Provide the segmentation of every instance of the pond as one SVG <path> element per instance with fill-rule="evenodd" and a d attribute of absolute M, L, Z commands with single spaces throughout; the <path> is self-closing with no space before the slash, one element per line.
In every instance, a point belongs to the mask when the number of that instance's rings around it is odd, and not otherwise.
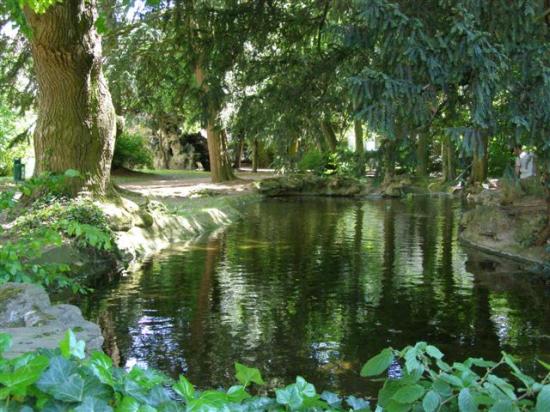
<path fill-rule="evenodd" d="M 536 355 L 548 362 L 550 353 L 550 292 L 547 279 L 531 274 L 518 272 L 483 258 L 469 256 L 456 240 L 461 206 L 449 197 L 419 197 L 403 200 L 358 201 L 318 198 L 272 199 L 251 206 L 242 221 L 189 245 L 178 245 L 148 260 L 141 270 L 99 290 L 81 305 L 89 318 L 99 320 L 111 336 L 109 348 L 120 354 L 121 366 L 141 365 L 157 368 L 172 376 L 182 373 L 201 388 L 232 385 L 235 361 L 258 367 L 271 385 L 291 383 L 297 374 L 314 383 L 319 390 L 335 390 L 345 393 L 371 393 L 373 387 L 357 374 L 364 362 L 385 347 L 401 348 L 421 340 L 437 345 L 451 361 L 473 356 L 495 359 L 504 350 L 517 355 L 528 372 L 538 374 Z"/>

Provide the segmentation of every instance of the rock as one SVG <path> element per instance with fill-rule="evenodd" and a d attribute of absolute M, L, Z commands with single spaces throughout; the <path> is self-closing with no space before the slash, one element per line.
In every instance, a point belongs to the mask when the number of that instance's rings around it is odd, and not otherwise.
<path fill-rule="evenodd" d="M 44 289 L 36 285 L 28 284 L 7 283 L 0 287 L 0 333 L 6 333 L 12 336 L 12 346 L 3 356 L 7 358 L 12 358 L 40 348 L 51 349 L 56 349 L 68 329 L 72 329 L 77 338 L 86 342 L 87 351 L 101 350 L 103 339 L 99 326 L 84 319 L 79 308 L 68 304 L 51 305 L 50 300 Z"/>
<path fill-rule="evenodd" d="M 50 307 L 50 301 L 48 296 L 44 289 L 36 285 L 12 283 L 6 283 L 0 289 L 0 325 L 4 327 L 14 327 L 25 326 L 25 314 L 34 311 L 40 311 Z"/>

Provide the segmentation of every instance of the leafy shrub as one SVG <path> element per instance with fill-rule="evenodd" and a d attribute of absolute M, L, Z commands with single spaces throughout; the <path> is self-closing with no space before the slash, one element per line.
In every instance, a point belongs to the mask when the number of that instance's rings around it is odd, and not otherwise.
<path fill-rule="evenodd" d="M 0 198 L 0 211 L 4 210 L 13 219 L 3 236 L 5 240 L 0 243 L 0 284 L 7 282 L 37 283 L 47 287 L 65 288 L 69 287 L 75 292 L 86 291 L 77 282 L 66 275 L 70 268 L 65 264 L 44 263 L 42 258 L 47 248 L 61 246 L 64 240 L 71 240 L 79 247 L 89 247 L 102 251 L 113 250 L 113 234 L 101 209 L 89 199 L 83 198 L 72 199 L 64 197 L 67 180 L 79 176 L 77 171 L 69 171 L 62 175 L 44 175 L 21 184 L 18 188 L 24 196 L 17 199 L 15 190 L 3 192 Z"/>
<path fill-rule="evenodd" d="M 133 169 L 134 168 L 153 168 L 153 155 L 150 149 L 146 138 L 138 134 L 124 133 L 116 139 L 115 148 L 112 165 L 115 168 L 125 167 Z"/>
<path fill-rule="evenodd" d="M 47 247 L 62 245 L 62 239 L 60 235 L 53 230 L 45 229 L 40 229 L 21 237 L 14 241 L 7 241 L 0 243 L 0 284 L 9 282 L 34 283 L 61 288 L 70 287 L 75 293 L 84 291 L 76 282 L 65 275 L 69 269 L 68 265 L 55 263 L 38 263 L 44 252 Z"/>
<path fill-rule="evenodd" d="M 347 177 L 358 176 L 362 175 L 365 170 L 361 170 L 365 162 L 361 162 L 357 154 L 348 148 L 339 148 L 336 152 L 330 153 L 323 153 L 317 150 L 312 150 L 305 153 L 298 164 L 299 171 L 310 171 L 319 175 L 335 175 Z"/>
<path fill-rule="evenodd" d="M 298 169 L 301 171 L 311 171 L 317 174 L 324 172 L 328 163 L 328 157 L 324 154 L 318 150 L 311 150 L 303 154 L 301 159 L 298 163 Z"/>
<path fill-rule="evenodd" d="M 68 331 L 57 350 L 42 350 L 10 360 L 0 358 L 0 399 L 5 401 L 4 411 L 18 411 L 32 408 L 50 411 L 253 411 L 371 411 L 370 401 L 350 395 L 345 399 L 329 391 L 318 394 L 314 386 L 301 377 L 286 387 L 275 389 L 274 397 L 254 396 L 248 390 L 251 385 L 264 385 L 260 370 L 235 363 L 237 384 L 226 390 L 198 390 L 183 376 L 174 381 L 158 372 L 135 366 L 129 371 L 114 367 L 110 358 L 101 352 L 95 352 L 86 359 L 84 342 L 78 341 L 72 332 Z M 547 412 L 550 408 L 550 373 L 540 383 L 522 373 L 511 356 L 504 353 L 498 363 L 470 357 L 465 362 L 448 365 L 442 360 L 443 354 L 434 346 L 420 342 L 413 347 L 408 347 L 400 351 L 385 349 L 366 363 L 361 372 L 361 376 L 378 376 L 393 368 L 394 370 L 384 382 L 377 398 L 376 411 L 396 412 L 401 411 L 454 411 L 467 412 L 480 410 L 501 411 L 526 411 Z M 9 347 L 10 337 L 0 334 L 0 355 Z M 495 370 L 506 367 L 514 380 L 496 376 Z M 550 366 L 541 362 L 549 371 Z"/>
<path fill-rule="evenodd" d="M 25 151 L 23 145 L 13 144 L 13 139 L 17 137 L 16 124 L 17 116 L 13 110 L 8 107 L 4 101 L 2 101 L 0 96 L 0 176 L 6 176 L 11 175 L 14 159 L 23 156 Z"/>

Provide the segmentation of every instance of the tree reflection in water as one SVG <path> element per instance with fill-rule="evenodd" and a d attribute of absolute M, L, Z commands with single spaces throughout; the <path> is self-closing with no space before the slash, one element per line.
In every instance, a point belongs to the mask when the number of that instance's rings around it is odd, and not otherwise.
<path fill-rule="evenodd" d="M 124 365 L 143 364 L 158 368 L 172 375 L 184 373 L 201 387 L 232 384 L 233 363 L 237 361 L 258 366 L 271 383 L 292 381 L 296 374 L 302 375 L 322 389 L 336 389 L 348 393 L 369 391 L 368 384 L 358 376 L 358 371 L 365 360 L 386 346 L 401 347 L 423 339 L 438 345 L 453 360 L 473 355 L 495 358 L 502 349 L 521 356 L 528 370 L 535 371 L 534 354 L 550 361 L 550 308 L 547 302 L 550 293 L 541 278 L 530 274 L 515 273 L 511 268 L 496 273 L 485 270 L 486 266 L 470 263 L 471 271 L 466 270 L 468 255 L 456 241 L 459 206 L 449 197 L 416 197 L 402 201 L 357 201 L 326 199 L 303 199 L 269 200 L 253 206 L 242 221 L 183 250 L 177 246 L 153 258 L 137 273 L 98 292 L 82 305 L 90 317 L 98 317 L 102 311 L 109 311 Z"/>

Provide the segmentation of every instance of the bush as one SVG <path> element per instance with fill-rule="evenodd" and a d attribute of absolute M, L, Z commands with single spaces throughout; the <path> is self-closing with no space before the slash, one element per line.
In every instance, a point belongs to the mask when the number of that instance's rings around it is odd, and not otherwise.
<path fill-rule="evenodd" d="M 70 199 L 64 196 L 67 180 L 77 176 L 75 171 L 69 171 L 63 175 L 53 176 L 47 175 L 32 179 L 22 184 L 17 188 L 25 195 L 21 199 L 17 199 L 15 190 L 2 192 L 0 196 L 0 211 L 5 211 L 13 220 L 4 235 L 8 239 L 0 244 L 0 284 L 7 282 L 37 283 L 47 287 L 70 288 L 75 292 L 85 292 L 78 282 L 65 275 L 70 269 L 67 265 L 41 262 L 44 253 L 48 248 L 61 246 L 64 241 L 71 241 L 77 246 L 83 248 L 93 248 L 99 251 L 107 251 L 113 249 L 113 234 L 101 209 L 89 199 L 83 198 Z"/>
<path fill-rule="evenodd" d="M 310 171 L 319 174 L 323 173 L 328 163 L 328 156 L 327 156 L 318 150 L 311 150 L 303 154 L 301 159 L 298 163 L 298 169 L 303 172 Z"/>
<path fill-rule="evenodd" d="M 0 399 L 5 401 L 4 411 L 17 411 L 38 409 L 48 411 L 229 411 L 371 411 L 370 401 L 352 395 L 344 399 L 338 395 L 330 392 L 317 393 L 314 386 L 301 377 L 296 377 L 296 382 L 285 387 L 275 389 L 273 397 L 253 396 L 248 389 L 253 385 L 264 385 L 260 370 L 235 363 L 235 378 L 238 383 L 227 390 L 197 390 L 183 375 L 176 382 L 160 373 L 135 366 L 128 372 L 114 367 L 110 358 L 101 352 L 95 352 L 86 359 L 84 342 L 77 340 L 73 332 L 68 331 L 57 350 L 42 350 L 10 360 L 0 358 Z M 466 412 L 482 410 L 499 411 L 527 411 L 546 412 L 550 410 L 550 373 L 540 383 L 522 373 L 511 356 L 504 353 L 498 363 L 470 357 L 463 363 L 446 364 L 442 359 L 444 355 L 435 347 L 419 341 L 414 347 L 408 347 L 400 351 L 385 349 L 366 363 L 361 372 L 361 376 L 378 376 L 390 370 L 377 397 L 376 411 L 398 412 L 417 411 L 455 411 Z M 9 347 L 10 337 L 0 334 L 0 355 Z M 509 379 L 497 376 L 495 370 L 506 367 L 516 386 Z M 542 364 L 550 371 L 550 365 Z"/>
<path fill-rule="evenodd" d="M 137 168 L 153 168 L 153 155 L 146 138 L 140 135 L 128 133 L 125 132 L 116 139 L 115 148 L 112 165 L 113 168 L 119 168 L 124 167 L 132 169 Z"/>

